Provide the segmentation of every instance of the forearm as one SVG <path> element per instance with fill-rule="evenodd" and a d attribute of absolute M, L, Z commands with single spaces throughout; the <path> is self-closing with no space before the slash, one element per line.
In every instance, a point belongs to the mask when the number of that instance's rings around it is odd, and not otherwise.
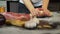
<path fill-rule="evenodd" d="M 35 9 L 30 0 L 23 0 L 23 1 L 25 5 L 28 9 L 30 12 L 34 11 Z"/>
<path fill-rule="evenodd" d="M 43 4 L 42 8 L 47 9 L 48 8 L 49 0 L 43 0 Z"/>

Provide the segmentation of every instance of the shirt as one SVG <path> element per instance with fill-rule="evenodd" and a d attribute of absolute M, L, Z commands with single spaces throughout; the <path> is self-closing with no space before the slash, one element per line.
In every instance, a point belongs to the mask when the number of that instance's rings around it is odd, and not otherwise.
<path fill-rule="evenodd" d="M 42 0 L 31 0 L 31 1 L 33 5 L 33 6 L 37 7 L 42 5 Z M 23 0 L 18 1 L 23 4 L 24 4 Z"/>

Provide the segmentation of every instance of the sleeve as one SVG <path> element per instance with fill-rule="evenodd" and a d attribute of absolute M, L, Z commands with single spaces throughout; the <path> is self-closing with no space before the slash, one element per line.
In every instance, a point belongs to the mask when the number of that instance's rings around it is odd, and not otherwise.
<path fill-rule="evenodd" d="M 19 0 L 20 3 L 24 4 L 23 0 Z"/>

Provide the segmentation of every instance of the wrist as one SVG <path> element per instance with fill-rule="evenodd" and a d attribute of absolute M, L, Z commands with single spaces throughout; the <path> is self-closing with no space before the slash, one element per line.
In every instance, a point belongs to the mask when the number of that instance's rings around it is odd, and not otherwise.
<path fill-rule="evenodd" d="M 49 8 L 42 7 L 42 9 L 47 9 Z"/>
<path fill-rule="evenodd" d="M 32 13 L 36 10 L 34 9 L 33 9 L 29 11 L 31 12 L 29 13 Z"/>

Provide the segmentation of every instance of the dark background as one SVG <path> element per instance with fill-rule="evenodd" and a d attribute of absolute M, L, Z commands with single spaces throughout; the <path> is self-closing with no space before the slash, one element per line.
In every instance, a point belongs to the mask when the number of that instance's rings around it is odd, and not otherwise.
<path fill-rule="evenodd" d="M 48 9 L 54 11 L 60 11 L 60 0 L 50 0 L 49 4 Z"/>
<path fill-rule="evenodd" d="M 50 0 L 50 2 L 60 2 L 60 0 Z"/>

